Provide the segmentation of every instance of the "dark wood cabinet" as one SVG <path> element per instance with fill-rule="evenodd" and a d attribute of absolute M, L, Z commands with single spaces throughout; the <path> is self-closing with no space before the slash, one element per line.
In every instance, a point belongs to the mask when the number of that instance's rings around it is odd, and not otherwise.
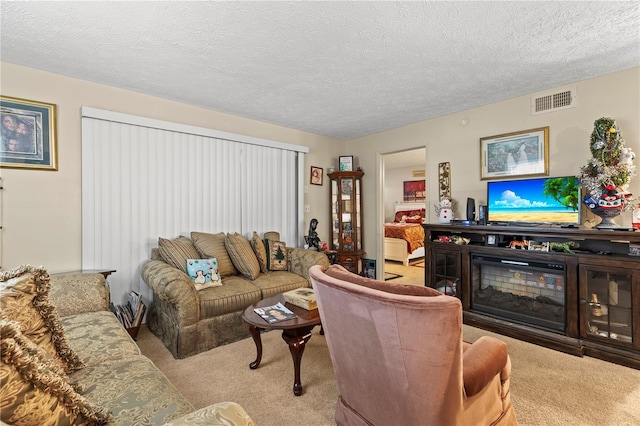
<path fill-rule="evenodd" d="M 363 248 L 364 244 L 362 210 L 362 183 L 363 171 L 358 171 L 333 172 L 328 174 L 330 182 L 331 228 L 331 249 L 336 251 L 336 262 L 352 272 L 362 274 L 364 270 L 363 262 L 365 254 Z"/>
<path fill-rule="evenodd" d="M 427 261 L 425 269 L 425 284 L 444 292 L 455 282 L 455 291 L 450 293 L 462 300 L 464 323 L 576 355 L 588 355 L 640 369 L 640 257 L 630 255 L 629 246 L 640 244 L 640 232 L 547 227 L 438 225 L 425 224 L 425 249 Z M 537 248 L 549 246 L 557 251 L 509 248 L 511 241 L 526 242 L 516 246 Z"/>

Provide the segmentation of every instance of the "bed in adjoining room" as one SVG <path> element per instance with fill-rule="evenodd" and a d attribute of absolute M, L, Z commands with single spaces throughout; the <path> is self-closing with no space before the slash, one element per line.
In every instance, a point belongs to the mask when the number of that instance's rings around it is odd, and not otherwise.
<path fill-rule="evenodd" d="M 384 255 L 386 260 L 397 261 L 402 262 L 404 266 L 409 266 L 409 261 L 414 259 L 423 258 L 425 254 L 424 247 L 424 230 L 422 225 L 425 215 L 425 209 L 405 204 L 398 204 L 395 208 L 395 214 L 393 223 L 385 223 Z"/>

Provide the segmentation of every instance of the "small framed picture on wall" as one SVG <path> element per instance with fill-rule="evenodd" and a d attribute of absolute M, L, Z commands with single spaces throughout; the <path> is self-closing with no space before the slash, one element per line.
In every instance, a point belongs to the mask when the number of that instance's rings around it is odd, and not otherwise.
<path fill-rule="evenodd" d="M 342 171 L 353 171 L 353 156 L 339 156 L 339 170 Z"/>
<path fill-rule="evenodd" d="M 315 167 L 316 166 L 311 166 L 310 179 L 310 183 L 314 185 L 323 185 L 323 168 Z"/>

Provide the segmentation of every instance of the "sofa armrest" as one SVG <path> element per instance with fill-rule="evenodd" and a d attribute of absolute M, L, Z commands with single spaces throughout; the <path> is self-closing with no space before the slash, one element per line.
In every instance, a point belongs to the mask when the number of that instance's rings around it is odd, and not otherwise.
<path fill-rule="evenodd" d="M 330 264 L 328 257 L 322 252 L 297 248 L 288 247 L 287 249 L 289 261 L 289 271 L 304 277 L 310 284 L 309 269 L 311 266 L 318 265 L 329 268 Z"/>
<path fill-rule="evenodd" d="M 198 297 L 193 283 L 188 275 L 172 266 L 161 260 L 149 260 L 142 265 L 141 272 L 141 277 L 152 290 L 155 296 L 176 306 L 177 316 L 176 320 L 183 325 L 188 325 L 196 323 L 199 319 L 199 313 L 200 309 Z"/>
<path fill-rule="evenodd" d="M 239 404 L 232 402 L 221 402 L 200 409 L 173 420 L 164 426 L 192 426 L 201 425 L 203 426 L 216 425 L 255 426 L 255 422 L 251 419 L 244 409 Z"/>
<path fill-rule="evenodd" d="M 463 355 L 463 375 L 464 387 L 467 397 L 472 396 L 481 391 L 495 376 L 500 374 L 502 382 L 507 379 L 504 375 L 508 373 L 507 369 L 508 365 L 508 354 L 507 345 L 503 342 L 495 338 L 488 336 L 484 336 L 465 348 Z"/>
<path fill-rule="evenodd" d="M 51 275 L 50 280 L 51 287 L 49 297 L 50 301 L 55 305 L 58 311 L 58 316 L 63 317 L 87 312 L 104 311 L 109 311 L 110 307 L 110 293 L 104 276 L 99 273 L 92 273 L 88 274 L 63 274 Z"/>

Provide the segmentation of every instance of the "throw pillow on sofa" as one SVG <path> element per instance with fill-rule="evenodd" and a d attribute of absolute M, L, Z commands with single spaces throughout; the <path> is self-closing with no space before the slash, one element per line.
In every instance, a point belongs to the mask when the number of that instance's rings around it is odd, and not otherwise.
<path fill-rule="evenodd" d="M 280 241 L 266 240 L 267 258 L 267 269 L 271 271 L 284 271 L 288 270 L 288 264 L 286 244 Z"/>
<path fill-rule="evenodd" d="M 0 331 L 2 364 L 0 364 L 1 390 L 1 419 L 4 424 L 88 424 L 101 425 L 108 424 L 113 417 L 104 409 L 93 404 L 77 392 L 73 385 L 68 383 L 68 378 L 56 370 L 55 366 L 48 363 L 46 351 L 34 343 L 21 333 L 19 324 L 12 321 L 0 320 Z"/>
<path fill-rule="evenodd" d="M 251 245 L 253 249 L 257 259 L 260 265 L 261 272 L 267 272 L 267 254 L 265 246 L 263 242 L 258 233 L 254 231 L 252 237 L 251 241 Z"/>
<path fill-rule="evenodd" d="M 66 337 L 55 306 L 49 301 L 50 283 L 50 276 L 44 268 L 25 265 L 12 270 L 0 273 L 0 305 L 1 317 L 6 320 L 16 321 L 20 326 L 22 334 L 41 347 L 67 372 L 72 372 L 84 367 L 84 363 L 70 346 Z"/>
<path fill-rule="evenodd" d="M 234 234 L 227 234 L 225 241 L 225 246 L 233 263 L 233 264 L 242 275 L 252 280 L 256 279 L 260 273 L 260 266 L 253 250 L 248 240 L 242 235 L 236 233 Z"/>
<path fill-rule="evenodd" d="M 210 287 L 222 286 L 221 278 L 218 269 L 218 264 L 217 259 L 212 258 L 210 259 L 188 259 L 186 265 L 188 274 L 193 281 L 196 290 L 201 290 Z"/>
<path fill-rule="evenodd" d="M 233 264 L 225 246 L 226 234 L 224 233 L 213 234 L 198 232 L 191 232 L 191 238 L 197 250 L 200 254 L 202 258 L 215 258 L 218 260 L 219 272 L 222 278 L 238 274 L 237 270 Z"/>
<path fill-rule="evenodd" d="M 183 236 L 181 236 L 173 240 L 169 240 L 164 238 L 159 238 L 158 243 L 159 251 L 161 256 L 165 262 L 182 271 L 187 274 L 186 263 L 187 259 L 199 258 L 200 256 L 190 239 Z"/>

